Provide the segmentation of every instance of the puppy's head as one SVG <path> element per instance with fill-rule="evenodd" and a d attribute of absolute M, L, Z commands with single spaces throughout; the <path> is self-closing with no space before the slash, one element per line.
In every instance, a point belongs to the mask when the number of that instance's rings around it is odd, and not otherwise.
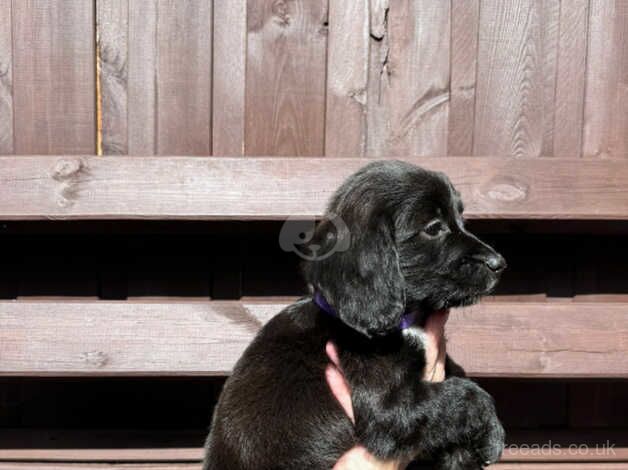
<path fill-rule="evenodd" d="M 327 258 L 307 262 L 304 266 L 305 279 L 324 295 L 345 323 L 368 335 L 384 334 L 396 328 L 405 310 L 414 309 L 429 311 L 470 304 L 493 289 L 506 265 L 502 256 L 465 229 L 460 196 L 444 174 L 428 171 L 400 161 L 380 161 L 368 165 L 346 180 L 331 199 L 326 216 L 318 226 L 310 242 L 320 251 L 329 252 L 340 243 L 349 247 L 343 251 L 337 251 Z M 343 224 L 333 223 L 336 218 L 342 219 Z"/>

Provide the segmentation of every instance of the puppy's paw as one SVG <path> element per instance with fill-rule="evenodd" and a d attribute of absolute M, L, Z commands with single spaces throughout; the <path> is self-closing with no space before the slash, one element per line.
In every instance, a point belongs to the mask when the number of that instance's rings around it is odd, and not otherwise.
<path fill-rule="evenodd" d="M 476 453 L 480 462 L 485 466 L 497 462 L 500 458 L 504 449 L 505 437 L 505 432 L 495 413 L 490 418 L 485 428 L 484 433 L 480 436 L 478 449 L 476 449 Z"/>
<path fill-rule="evenodd" d="M 434 468 L 438 470 L 482 470 L 482 465 L 478 462 L 476 453 L 471 450 L 463 448 L 458 448 L 446 451 L 436 460 Z"/>
<path fill-rule="evenodd" d="M 483 467 L 498 461 L 503 451 L 505 436 L 504 430 L 497 416 L 493 398 L 485 391 L 472 381 L 458 378 L 447 379 L 453 381 L 463 390 L 460 405 L 467 411 L 462 418 L 464 425 L 462 446 L 473 451 L 476 462 Z"/>

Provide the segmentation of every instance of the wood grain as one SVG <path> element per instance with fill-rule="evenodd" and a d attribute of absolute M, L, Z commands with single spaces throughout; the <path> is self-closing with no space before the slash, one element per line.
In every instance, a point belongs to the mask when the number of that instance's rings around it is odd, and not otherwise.
<path fill-rule="evenodd" d="M 77 463 L 55 462 L 0 462 L 0 470 L 201 470 L 201 462 L 189 463 L 178 463 L 174 462 L 164 463 L 135 463 L 129 464 L 112 462 L 108 463 L 101 462 Z M 148 460 L 150 457 L 149 448 L 145 454 Z"/>
<path fill-rule="evenodd" d="M 100 89 L 100 109 L 102 120 L 102 151 L 104 155 L 123 155 L 128 154 L 128 107 L 127 85 L 128 81 L 128 32 L 129 4 L 128 0 L 100 0 L 96 2 L 97 10 L 97 54 Z"/>
<path fill-rule="evenodd" d="M 284 219 L 291 216 L 308 218 L 321 216 L 328 199 L 344 179 L 367 163 L 369 159 L 283 158 L 260 158 L 136 157 L 120 159 L 64 156 L 55 157 L 0 157 L 0 219 L 48 219 Z M 539 219 L 628 219 L 628 162 L 621 160 L 598 161 L 594 160 L 544 159 L 526 160 L 507 158 L 460 157 L 455 159 L 439 158 L 405 159 L 426 168 L 445 172 L 461 192 L 470 218 Z"/>
<path fill-rule="evenodd" d="M 476 112 L 474 132 L 474 155 L 495 154 L 521 156 L 538 156 L 551 151 L 554 119 L 553 115 L 559 11 L 557 0 L 542 2 L 523 0 L 504 2 L 497 0 L 484 0 L 481 5 L 480 14 L 477 87 L 476 92 Z"/>
<path fill-rule="evenodd" d="M 369 0 L 358 0 L 351 2 L 345 2 L 341 0 L 330 0 L 329 5 L 329 32 L 327 54 L 327 93 L 325 129 L 325 155 L 334 157 L 365 156 L 367 132 L 366 124 L 369 47 Z"/>
<path fill-rule="evenodd" d="M 28 154 L 90 154 L 95 153 L 95 137 L 94 2 L 79 0 L 24 0 L 13 3 L 13 107 L 15 123 L 14 138 L 15 153 Z"/>
<path fill-rule="evenodd" d="M 587 35 L 589 8 L 589 0 L 562 0 L 560 8 L 560 26 L 558 58 L 556 83 L 553 155 L 558 157 L 571 156 L 579 156 L 582 152 L 582 144 L 585 80 L 587 45 Z"/>
<path fill-rule="evenodd" d="M 116 461 L 130 464 L 149 460 L 153 462 L 199 462 L 203 456 L 202 443 L 206 436 L 207 430 L 174 431 L 170 430 L 149 431 L 145 430 L 79 430 L 1 429 L 0 436 L 3 446 L 0 450 L 0 460 L 37 462 L 35 461 L 96 462 Z M 502 462 L 574 462 L 579 459 L 599 463 L 628 461 L 628 448 L 624 446 L 626 434 L 620 430 L 597 429 L 571 430 L 535 430 L 509 430 L 507 437 L 507 446 L 502 457 Z M 547 444 L 549 442 L 556 445 L 555 449 L 535 450 L 527 446 Z M 571 444 L 585 444 L 589 449 L 569 450 Z M 602 445 L 607 445 L 607 441 L 617 445 L 604 453 Z"/>
<path fill-rule="evenodd" d="M 0 470 L 100 470 L 100 469 L 111 470 L 201 470 L 201 463 L 155 463 L 133 464 L 101 463 L 45 463 L 39 462 L 35 463 L 5 462 L 0 462 Z M 516 463 L 499 463 L 486 468 L 501 470 L 626 470 L 626 463 Z"/>
<path fill-rule="evenodd" d="M 589 45 L 586 72 L 586 89 L 584 122 L 583 155 L 587 157 L 625 157 L 628 153 L 628 79 L 628 50 L 625 45 L 628 40 L 628 3 L 622 0 L 591 0 L 589 10 Z"/>
<path fill-rule="evenodd" d="M 369 109 L 369 113 L 376 113 L 380 115 L 369 121 L 369 156 L 430 155 L 445 155 L 447 151 L 447 135 L 449 103 L 450 2 L 435 2 L 427 0 L 390 2 L 384 14 L 381 42 L 385 42 L 379 61 L 375 61 L 370 65 L 376 69 L 371 72 L 370 79 L 374 81 L 372 92 L 378 94 L 378 106 Z"/>
<path fill-rule="evenodd" d="M 144 0 L 140 2 L 132 0 L 128 5 L 128 69 L 127 104 L 128 120 L 127 118 L 128 152 L 133 155 L 155 155 L 156 151 L 157 114 L 156 99 L 157 88 L 156 84 L 157 76 L 157 0 Z"/>
<path fill-rule="evenodd" d="M 13 140 L 13 80 L 12 71 L 13 67 L 12 58 L 13 54 L 12 47 L 12 41 L 11 0 L 0 0 L 0 9 L 3 13 L 0 17 L 0 155 L 12 154 L 14 149 Z"/>
<path fill-rule="evenodd" d="M 157 153 L 161 155 L 211 155 L 211 108 L 212 0 L 190 0 L 186 1 L 158 0 L 158 22 L 157 105 Z"/>
<path fill-rule="evenodd" d="M 244 135 L 245 125 L 246 50 L 247 0 L 231 0 L 226 2 L 214 3 L 213 20 L 213 100 L 212 133 L 213 153 L 218 155 L 235 156 L 244 154 L 245 137 Z"/>
<path fill-rule="evenodd" d="M 38 376 L 43 375 L 221 375 L 229 372 L 237 359 L 262 325 L 279 311 L 287 303 L 263 301 L 224 301 L 175 303 L 161 302 L 108 302 L 0 301 L 0 375 Z M 529 303 L 523 304 L 501 302 L 484 304 L 453 312 L 448 325 L 448 352 L 473 376 L 545 377 L 628 377 L 628 304 Z"/>
<path fill-rule="evenodd" d="M 447 155 L 473 155 L 473 134 L 475 110 L 475 96 L 477 64 L 480 0 L 452 0 L 451 9 L 451 49 L 450 54 L 451 70 L 450 101 Z"/>
<path fill-rule="evenodd" d="M 246 115 L 246 155 L 294 155 L 298 156 L 323 155 L 324 151 L 325 87 L 327 20 L 326 2 L 303 0 L 261 0 L 248 3 L 247 20 Z"/>

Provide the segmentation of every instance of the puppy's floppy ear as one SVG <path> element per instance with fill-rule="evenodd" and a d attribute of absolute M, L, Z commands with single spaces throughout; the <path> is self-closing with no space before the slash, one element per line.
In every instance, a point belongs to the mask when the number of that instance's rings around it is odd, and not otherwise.
<path fill-rule="evenodd" d="M 322 221 L 315 233 L 312 242 L 319 246 L 318 252 L 332 254 L 307 262 L 304 266 L 305 279 L 323 295 L 344 322 L 356 330 L 368 336 L 383 334 L 395 329 L 398 325 L 405 308 L 404 284 L 399 265 L 398 255 L 391 222 L 386 220 L 370 220 L 370 223 L 355 223 L 365 217 L 358 217 L 340 224 L 328 219 Z M 333 250 L 338 246 L 344 246 L 345 250 Z"/>

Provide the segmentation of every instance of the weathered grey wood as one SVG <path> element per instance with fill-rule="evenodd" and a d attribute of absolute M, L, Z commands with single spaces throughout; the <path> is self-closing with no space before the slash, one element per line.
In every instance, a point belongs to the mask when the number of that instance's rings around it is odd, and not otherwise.
<path fill-rule="evenodd" d="M 327 92 L 325 128 L 325 155 L 334 157 L 365 156 L 367 131 L 366 125 L 368 68 L 369 60 L 369 0 L 356 0 L 352 2 L 346 2 L 342 0 L 330 0 L 329 5 L 329 32 L 327 52 Z"/>
<path fill-rule="evenodd" d="M 0 462 L 0 470 L 201 470 L 201 462 L 189 463 L 179 463 L 175 462 L 161 463 L 117 463 L 113 462 L 109 463 L 90 462 L 82 463 L 50 462 Z M 145 455 L 147 460 L 150 460 L 150 449 L 148 449 Z"/>
<path fill-rule="evenodd" d="M 587 34 L 589 7 L 589 0 L 562 0 L 560 10 L 560 28 L 557 73 L 556 82 L 555 111 L 553 155 L 559 157 L 581 155 L 582 149 L 583 117 L 587 47 Z"/>
<path fill-rule="evenodd" d="M 246 46 L 247 4 L 246 0 L 230 0 L 225 2 L 214 2 L 213 17 L 213 97 L 212 134 L 213 153 L 219 155 L 235 156 L 244 154 L 246 66 Z"/>
<path fill-rule="evenodd" d="M 628 153 L 628 78 L 628 55 L 625 44 L 628 40 L 628 4 L 623 0 L 591 0 L 589 8 L 589 28 L 587 64 L 583 146 L 583 156 L 588 157 L 625 157 Z"/>
<path fill-rule="evenodd" d="M 0 302 L 0 375 L 221 375 L 227 373 L 261 326 L 284 306 L 286 301 L 260 301 L 169 302 L 106 302 L 8 301 Z M 628 304 L 560 303 L 499 303 L 484 304 L 452 312 L 448 326 L 448 352 L 473 376 L 556 377 L 628 377 Z"/>
<path fill-rule="evenodd" d="M 201 470 L 201 463 L 156 463 L 134 464 L 100 463 L 45 463 L 39 462 L 35 463 L 5 462 L 7 463 L 0 462 L 0 470 L 102 470 Z M 625 470 L 627 463 L 509 463 L 499 463 L 486 468 L 501 470 Z"/>
<path fill-rule="evenodd" d="M 283 158 L 254 158 L 136 157 L 120 159 L 108 159 L 93 157 L 0 157 L 0 219 L 283 219 L 290 216 L 315 217 L 322 215 L 327 200 L 344 179 L 367 163 L 369 159 Z M 560 159 L 523 159 L 461 157 L 456 159 L 436 158 L 406 159 L 427 168 L 446 172 L 461 192 L 470 218 L 593 219 L 628 219 L 628 162 L 622 160 L 591 161 Z"/>
<path fill-rule="evenodd" d="M 123 155 L 128 154 L 128 106 L 128 96 L 127 92 L 128 76 L 128 30 L 129 4 L 128 0 L 98 0 L 96 4 L 97 8 L 97 54 L 99 79 L 101 128 L 100 143 L 102 154 L 107 155 Z M 143 125 L 150 125 L 149 121 Z"/>
<path fill-rule="evenodd" d="M 128 152 L 133 155 L 154 155 L 156 151 L 157 111 L 156 105 L 157 57 L 157 0 L 142 0 L 141 2 L 131 1 L 128 5 L 128 53 L 129 57 L 128 62 L 127 106 L 128 114 Z"/>
<path fill-rule="evenodd" d="M 1 429 L 0 440 L 4 445 L 0 449 L 0 460 L 37 462 L 43 460 L 73 462 L 137 462 L 198 462 L 204 457 L 202 445 L 207 433 L 205 429 L 184 431 L 160 430 L 102 430 L 20 429 Z M 574 430 L 509 430 L 507 437 L 507 446 L 502 456 L 501 462 L 574 462 L 580 460 L 599 463 L 608 462 L 628 462 L 628 448 L 620 444 L 609 450 L 607 441 L 615 444 L 625 442 L 623 430 L 595 429 L 583 429 Z M 549 442 L 557 446 L 552 449 L 535 450 L 527 446 Z M 588 448 L 569 449 L 573 445 L 586 444 Z"/>
<path fill-rule="evenodd" d="M 246 113 L 246 155 L 294 155 L 301 156 L 320 155 L 324 154 L 325 83 L 327 29 L 325 25 L 327 18 L 326 2 L 303 0 L 290 1 L 260 0 L 248 3 L 247 20 Z"/>
<path fill-rule="evenodd" d="M 12 2 L 13 12 L 13 74 L 14 148 L 16 154 L 52 154 L 56 153 L 83 154 L 95 153 L 95 87 L 94 2 L 79 0 L 23 0 Z"/>
<path fill-rule="evenodd" d="M 473 155 L 473 133 L 475 110 L 475 96 L 477 65 L 479 16 L 480 0 L 452 0 L 451 9 L 451 71 L 450 100 L 447 155 Z"/>
<path fill-rule="evenodd" d="M 12 15 L 11 0 L 0 0 L 0 10 L 2 14 L 0 17 L 0 155 L 13 154 L 13 101 L 12 58 L 13 54 L 12 49 Z"/>
<path fill-rule="evenodd" d="M 447 130 L 448 126 L 450 69 L 449 53 L 450 49 L 450 2 L 435 2 L 428 0 L 391 2 L 375 15 L 377 31 L 375 35 L 382 44 L 377 58 L 371 61 L 370 93 L 377 104 L 369 108 L 369 113 L 376 113 L 369 117 L 369 156 L 414 155 L 445 155 L 447 151 Z"/>
<path fill-rule="evenodd" d="M 486 0 L 481 3 L 480 16 L 475 126 L 474 131 L 474 155 L 495 154 L 521 156 L 538 156 L 551 151 L 554 120 L 553 114 L 558 30 L 558 0 L 543 2 L 531 0 L 516 0 L 505 2 L 498 0 Z"/>
<path fill-rule="evenodd" d="M 156 99 L 157 113 L 157 153 L 161 155 L 211 155 L 211 112 L 212 0 L 190 0 L 184 1 L 158 0 L 158 33 L 157 94 Z"/>

